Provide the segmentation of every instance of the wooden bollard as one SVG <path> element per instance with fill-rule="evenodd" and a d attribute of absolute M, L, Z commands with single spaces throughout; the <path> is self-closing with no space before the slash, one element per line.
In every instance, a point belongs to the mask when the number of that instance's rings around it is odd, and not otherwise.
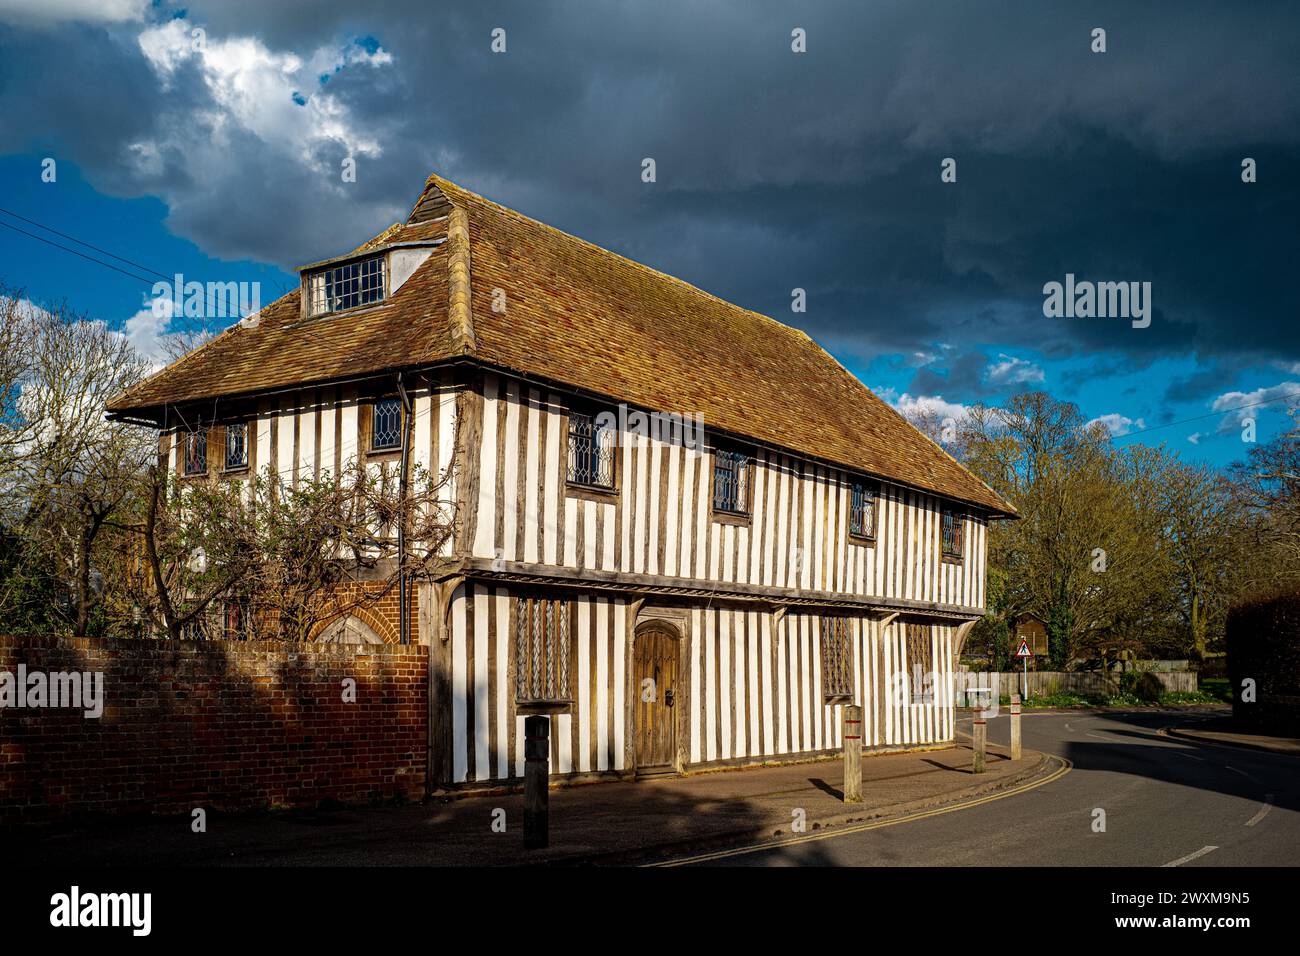
<path fill-rule="evenodd" d="M 857 705 L 844 705 L 842 709 L 843 715 L 844 765 L 843 798 L 844 803 L 855 803 L 862 802 L 861 776 L 862 719 L 862 707 Z"/>
<path fill-rule="evenodd" d="M 544 715 L 529 715 L 525 719 L 524 841 L 524 847 L 528 849 L 543 849 L 549 846 L 549 789 L 550 718 Z"/>
<path fill-rule="evenodd" d="M 1010 711 L 1010 743 L 1011 759 L 1015 761 L 1021 759 L 1021 698 L 1019 694 L 1011 695 Z"/>
<path fill-rule="evenodd" d="M 978 718 L 973 721 L 973 773 L 985 773 L 987 726 L 986 720 Z"/>

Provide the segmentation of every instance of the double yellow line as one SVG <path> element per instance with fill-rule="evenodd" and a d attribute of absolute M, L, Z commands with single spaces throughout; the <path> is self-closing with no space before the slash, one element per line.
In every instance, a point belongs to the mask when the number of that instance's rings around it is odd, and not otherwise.
<path fill-rule="evenodd" d="M 1057 765 L 1047 776 L 1009 789 L 959 803 L 928 810 L 915 812 L 891 819 L 861 823 L 810 834 L 786 838 L 749 846 L 724 850 L 678 859 L 647 864 L 651 867 L 670 867 L 694 864 L 806 843 L 820 841 L 914 821 L 966 809 L 1026 792 L 1053 782 L 1072 770 L 1072 763 L 1066 758 L 1050 755 L 1048 759 Z"/>

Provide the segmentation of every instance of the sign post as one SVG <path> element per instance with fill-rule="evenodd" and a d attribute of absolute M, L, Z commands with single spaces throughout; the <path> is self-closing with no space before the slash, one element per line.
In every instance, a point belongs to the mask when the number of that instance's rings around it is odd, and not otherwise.
<path fill-rule="evenodd" d="M 1026 700 L 1028 696 L 1027 689 L 1027 663 L 1029 658 L 1033 656 L 1028 644 L 1027 639 L 1022 639 L 1015 655 L 1016 658 L 1022 659 L 1023 663 L 1022 682 L 1022 698 Z"/>

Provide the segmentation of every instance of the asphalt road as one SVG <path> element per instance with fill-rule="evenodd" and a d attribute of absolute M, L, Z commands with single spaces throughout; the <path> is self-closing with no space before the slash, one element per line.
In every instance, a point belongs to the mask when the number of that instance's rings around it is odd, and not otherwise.
<path fill-rule="evenodd" d="M 845 866 L 1295 866 L 1300 852 L 1300 760 L 1293 756 L 1187 742 L 1158 734 L 1160 727 L 1196 719 L 1149 712 L 1109 714 L 1029 714 L 1022 719 L 1024 746 L 1067 759 L 1073 767 L 1058 779 L 1030 791 L 908 822 L 775 848 L 736 851 L 694 864 L 730 866 L 834 865 Z M 989 720 L 990 740 L 1009 743 L 1009 716 Z M 1096 811 L 1104 811 L 1104 831 L 1094 830 L 1102 818 Z M 958 729 L 969 733 L 970 717 Z"/>

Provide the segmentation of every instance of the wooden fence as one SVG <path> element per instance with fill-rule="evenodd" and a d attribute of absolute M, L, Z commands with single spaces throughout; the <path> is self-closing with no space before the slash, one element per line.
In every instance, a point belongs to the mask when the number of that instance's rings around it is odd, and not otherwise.
<path fill-rule="evenodd" d="M 1026 675 L 1028 696 L 1044 696 L 1065 692 L 1087 695 L 1092 694 L 1113 694 L 1119 692 L 1119 675 L 1096 671 L 1065 672 L 1031 671 Z M 983 687 L 993 688 L 993 678 L 997 679 L 996 687 L 999 694 L 1020 693 L 1026 676 L 1019 671 L 1011 672 L 969 672 L 964 676 L 966 682 Z M 1167 692 L 1195 692 L 1198 688 L 1198 677 L 1196 671 L 1183 671 L 1165 672 L 1153 671 L 1154 676 L 1159 679 Z"/>

